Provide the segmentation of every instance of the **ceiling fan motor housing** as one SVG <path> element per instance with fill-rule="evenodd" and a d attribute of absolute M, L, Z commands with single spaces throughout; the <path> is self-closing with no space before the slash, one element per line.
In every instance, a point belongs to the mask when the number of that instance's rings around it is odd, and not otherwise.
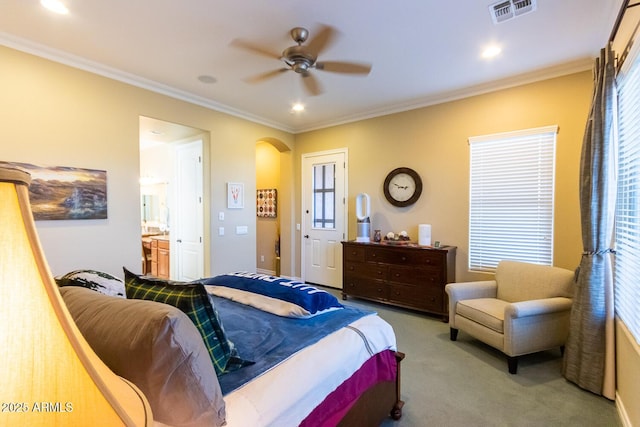
<path fill-rule="evenodd" d="M 292 67 L 292 69 L 298 73 L 304 73 L 312 67 L 315 62 L 317 57 L 312 53 L 308 51 L 302 46 L 293 46 L 284 50 L 282 54 L 283 59 Z"/>
<path fill-rule="evenodd" d="M 307 29 L 300 27 L 295 27 L 290 32 L 291 36 L 296 43 L 301 44 L 305 42 L 307 40 L 309 33 Z"/>

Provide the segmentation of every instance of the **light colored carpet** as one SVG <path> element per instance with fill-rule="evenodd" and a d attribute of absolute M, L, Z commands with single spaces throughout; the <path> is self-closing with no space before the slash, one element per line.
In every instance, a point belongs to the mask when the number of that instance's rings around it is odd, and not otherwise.
<path fill-rule="evenodd" d="M 478 341 L 461 331 L 456 342 L 450 341 L 448 324 L 427 315 L 352 298 L 343 303 L 373 310 L 393 326 L 397 339 L 398 349 L 407 354 L 402 364 L 402 398 L 405 402 L 402 419 L 398 421 L 386 420 L 382 427 L 476 427 L 494 426 L 535 427 L 579 426 L 584 427 L 621 427 L 614 402 L 581 389 L 564 379 L 561 374 L 562 361 L 559 349 L 525 356 L 520 359 L 517 375 L 508 374 L 506 358 L 502 353 Z"/>

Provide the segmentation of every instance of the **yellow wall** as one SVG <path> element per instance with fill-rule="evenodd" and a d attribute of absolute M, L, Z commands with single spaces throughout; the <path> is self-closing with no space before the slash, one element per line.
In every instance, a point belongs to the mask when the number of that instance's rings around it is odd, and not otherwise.
<path fill-rule="evenodd" d="M 275 243 L 279 235 L 279 226 L 280 213 L 275 218 L 267 217 L 257 217 L 257 224 L 256 245 L 257 249 L 256 260 L 257 269 L 269 274 L 274 274 L 276 271 L 276 264 Z M 256 183 L 257 189 L 276 189 L 279 193 L 280 181 L 280 152 L 273 146 L 266 142 L 259 142 L 256 146 Z M 282 195 L 278 194 L 278 198 Z"/>
<path fill-rule="evenodd" d="M 210 255 L 210 272 L 216 274 L 238 269 L 255 270 L 256 236 L 255 196 L 256 185 L 255 148 L 257 140 L 273 137 L 288 147 L 293 145 L 293 135 L 245 120 L 152 92 L 4 47 L 0 47 L 0 118 L 0 159 L 53 166 L 70 166 L 106 170 L 108 183 L 108 219 L 92 221 L 38 221 L 36 225 L 47 259 L 54 274 L 62 274 L 76 268 L 94 268 L 122 277 L 122 265 L 134 271 L 140 271 L 139 115 L 195 127 L 209 133 L 210 146 L 205 147 L 209 191 L 206 195 L 212 215 L 206 227 L 216 231 L 220 225 L 226 228 L 224 237 L 211 232 L 207 251 Z M 226 185 L 228 181 L 245 183 L 245 208 L 228 210 L 226 206 Z M 236 225 L 247 225 L 248 235 L 234 235 Z M 216 214 L 225 211 L 225 220 L 220 222 Z M 285 207 L 293 202 L 284 198 Z"/>
<path fill-rule="evenodd" d="M 424 108 L 296 135 L 295 147 L 296 165 L 299 169 L 302 154 L 347 146 L 349 153 L 349 238 L 355 238 L 354 198 L 358 193 L 365 192 L 371 196 L 372 229 L 380 229 L 384 232 L 406 230 L 412 238 L 417 238 L 418 223 L 432 224 L 432 240 L 438 240 L 445 244 L 457 246 L 456 280 L 470 280 L 487 276 L 468 272 L 468 221 L 469 155 L 467 137 L 558 124 L 556 163 L 554 264 L 573 270 L 578 264 L 582 253 L 578 196 L 578 180 L 580 153 L 585 123 L 589 107 L 592 87 L 591 72 L 584 72 Z M 414 168 L 423 179 L 423 194 L 415 205 L 405 208 L 394 207 L 384 199 L 382 184 L 388 172 L 400 166 Z M 296 175 L 298 189 L 300 185 L 299 171 Z"/>
<path fill-rule="evenodd" d="M 638 405 L 638 396 L 640 396 L 640 346 L 624 323 L 616 318 L 616 353 L 617 373 L 616 402 L 624 427 L 640 426 L 640 405 Z"/>

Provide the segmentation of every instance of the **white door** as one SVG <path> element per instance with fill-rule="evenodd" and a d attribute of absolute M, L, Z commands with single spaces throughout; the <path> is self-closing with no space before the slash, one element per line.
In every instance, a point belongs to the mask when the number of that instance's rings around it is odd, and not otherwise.
<path fill-rule="evenodd" d="M 346 193 L 346 178 L 347 150 L 334 151 L 302 155 L 302 178 L 303 223 L 302 236 L 302 279 L 307 282 L 338 288 L 342 288 L 342 248 L 341 241 L 345 239 L 347 234 L 346 212 L 347 208 L 345 197 Z"/>
<path fill-rule="evenodd" d="M 202 139 L 191 143 L 177 145 L 175 151 L 176 156 L 175 193 L 175 230 L 171 230 L 172 240 L 171 257 L 176 259 L 172 264 L 176 271 L 170 276 L 176 280 L 187 281 L 199 279 L 204 276 L 204 251 L 203 236 L 204 232 L 203 191 Z"/>

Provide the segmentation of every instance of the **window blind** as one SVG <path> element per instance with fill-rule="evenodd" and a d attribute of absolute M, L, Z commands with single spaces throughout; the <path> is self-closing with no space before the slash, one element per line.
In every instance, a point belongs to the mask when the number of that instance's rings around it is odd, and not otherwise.
<path fill-rule="evenodd" d="M 469 226 L 469 271 L 494 272 L 499 261 L 506 259 L 549 265 L 553 263 L 553 232 L 556 126 L 538 128 L 469 138 L 470 150 L 470 203 Z"/>
<path fill-rule="evenodd" d="M 640 345 L 640 311 L 637 306 L 640 302 L 640 245 L 640 79 L 640 55 L 633 51 L 627 58 L 618 79 L 618 185 L 616 207 L 616 228 L 615 232 L 616 248 L 614 267 L 615 306 L 617 315 L 626 325 L 636 340 Z"/>

